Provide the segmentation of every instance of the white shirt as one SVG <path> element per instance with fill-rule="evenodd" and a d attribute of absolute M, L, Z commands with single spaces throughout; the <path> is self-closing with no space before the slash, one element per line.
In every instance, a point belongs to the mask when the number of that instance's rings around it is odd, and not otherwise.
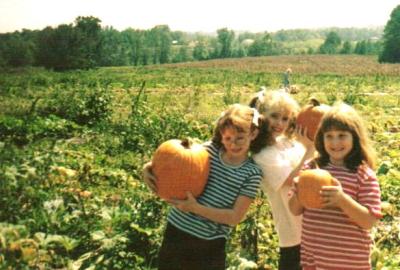
<path fill-rule="evenodd" d="M 278 234 L 280 247 L 289 247 L 299 245 L 301 240 L 301 216 L 294 216 L 290 211 L 288 203 L 290 187 L 286 185 L 283 185 L 288 176 L 301 160 L 305 152 L 303 145 L 297 142 L 282 136 L 277 138 L 275 145 L 266 147 L 253 157 L 256 162 L 261 168 L 263 172 L 263 179 L 261 183 L 262 190 L 266 193 L 271 206 L 275 227 Z"/>

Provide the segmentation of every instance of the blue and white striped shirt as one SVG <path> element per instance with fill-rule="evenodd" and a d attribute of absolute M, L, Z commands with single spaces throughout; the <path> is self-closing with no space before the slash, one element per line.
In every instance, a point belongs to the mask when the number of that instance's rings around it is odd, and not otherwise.
<path fill-rule="evenodd" d="M 218 149 L 214 143 L 209 142 L 204 144 L 210 156 L 210 170 L 207 184 L 202 194 L 196 199 L 199 203 L 206 206 L 224 209 L 233 207 L 239 195 L 255 198 L 262 178 L 262 171 L 255 163 L 253 159 L 249 158 L 239 166 L 233 166 L 225 164 L 221 158 L 221 149 Z M 229 225 L 217 223 L 201 216 L 191 213 L 184 212 L 172 207 L 167 219 L 172 225 L 185 232 L 202 239 L 210 240 L 223 237 L 227 239 L 231 229 Z"/>

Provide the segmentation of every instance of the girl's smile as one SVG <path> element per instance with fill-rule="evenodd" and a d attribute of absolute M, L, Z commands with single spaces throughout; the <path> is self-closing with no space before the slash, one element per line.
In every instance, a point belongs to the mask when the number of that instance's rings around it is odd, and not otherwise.
<path fill-rule="evenodd" d="M 267 115 L 267 117 L 270 123 L 270 129 L 272 132 L 274 138 L 275 138 L 281 135 L 286 131 L 289 126 L 290 117 L 289 113 L 285 112 L 281 112 L 275 111 Z"/>
<path fill-rule="evenodd" d="M 344 166 L 344 160 L 351 151 L 353 147 L 353 138 L 352 133 L 348 131 L 338 130 L 330 130 L 323 134 L 324 143 L 324 147 L 330 158 L 330 162 L 335 165 Z"/>

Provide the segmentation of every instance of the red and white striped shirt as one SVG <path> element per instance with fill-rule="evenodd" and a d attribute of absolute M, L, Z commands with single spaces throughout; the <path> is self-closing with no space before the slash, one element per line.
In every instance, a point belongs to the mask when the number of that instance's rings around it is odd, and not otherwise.
<path fill-rule="evenodd" d="M 372 243 L 370 232 L 356 225 L 340 208 L 335 209 L 305 209 L 303 216 L 301 251 L 301 262 L 303 269 L 328 270 L 367 270 L 371 269 L 370 258 L 370 251 Z M 340 181 L 344 192 L 349 195 L 360 204 L 368 208 L 371 214 L 378 218 L 382 218 L 380 204 L 380 188 L 375 174 L 372 169 L 365 165 L 360 165 L 356 173 L 345 168 L 328 164 L 324 169 L 329 171 L 333 176 Z"/>

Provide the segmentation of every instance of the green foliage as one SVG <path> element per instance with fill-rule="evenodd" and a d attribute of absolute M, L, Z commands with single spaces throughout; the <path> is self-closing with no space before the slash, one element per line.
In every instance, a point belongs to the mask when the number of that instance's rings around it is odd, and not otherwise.
<path fill-rule="evenodd" d="M 205 42 L 200 40 L 196 45 L 194 48 L 193 53 L 193 58 L 200 61 L 203 60 L 205 60 L 209 58 L 209 55 Z"/>
<path fill-rule="evenodd" d="M 272 40 L 271 36 L 267 33 L 266 34 L 260 37 L 254 41 L 254 43 L 249 46 L 248 55 L 251 56 L 261 56 L 272 55 L 276 54 L 276 48 L 275 50 L 276 45 Z"/>
<path fill-rule="evenodd" d="M 275 90 L 281 83 L 282 67 L 291 66 L 294 71 L 292 78 L 302 90 L 293 97 L 303 105 L 312 95 L 322 102 L 331 104 L 343 99 L 357 108 L 366 120 L 379 157 L 377 171 L 382 193 L 384 218 L 373 228 L 374 247 L 372 256 L 373 270 L 393 270 L 398 268 L 400 251 L 399 216 L 400 139 L 398 115 L 400 80 L 397 74 L 397 64 L 383 69 L 368 57 L 354 56 L 320 56 L 286 57 L 282 56 L 206 62 L 134 68 L 103 68 L 94 70 L 57 73 L 39 69 L 9 70 L 0 74 L 0 218 L 0 269 L 155 269 L 166 217 L 169 206 L 151 193 L 141 180 L 143 164 L 149 160 L 160 143 L 171 138 L 195 137 L 203 141 L 210 138 L 215 120 L 226 105 L 237 102 L 247 103 L 261 84 Z M 227 264 L 230 269 L 256 268 L 261 269 L 276 269 L 279 255 L 278 242 L 268 202 L 265 196 L 259 195 L 252 205 L 244 221 L 235 228 L 227 245 Z"/>
<path fill-rule="evenodd" d="M 338 34 L 337 33 L 332 31 L 327 36 L 324 43 L 321 45 L 319 49 L 320 53 L 325 54 L 336 54 L 338 51 L 341 44 L 341 40 Z"/>
<path fill-rule="evenodd" d="M 350 54 L 352 51 L 352 46 L 350 42 L 351 41 L 345 41 L 343 44 L 342 48 L 340 52 L 342 54 Z"/>
<path fill-rule="evenodd" d="M 78 86 L 67 89 L 58 88 L 53 91 L 39 112 L 44 115 L 51 114 L 57 115 L 59 117 L 73 121 L 81 125 L 93 125 L 110 119 L 112 111 L 111 104 L 111 93 L 110 89 L 106 87 L 104 88 L 99 86 L 95 87 L 80 87 Z"/>
<path fill-rule="evenodd" d="M 383 43 L 383 49 L 379 57 L 379 61 L 381 62 L 396 63 L 400 63 L 400 30 L 399 32 L 400 26 L 400 5 L 396 6 L 391 13 L 390 18 L 386 25 L 384 30 Z"/>
<path fill-rule="evenodd" d="M 230 30 L 227 29 L 227 28 L 217 29 L 218 38 L 218 42 L 220 43 L 219 57 L 222 58 L 226 58 L 231 57 L 233 52 L 232 48 L 233 42 L 235 35 L 234 31 Z"/>
<path fill-rule="evenodd" d="M 332 28 L 309 30 L 305 29 L 281 30 L 275 33 L 262 32 L 258 33 L 239 33 L 235 39 L 235 32 L 226 28 L 219 29 L 217 37 L 208 34 L 186 33 L 179 31 L 171 31 L 167 25 L 160 25 L 148 30 L 141 30 L 129 28 L 120 32 L 108 26 L 100 28 L 100 19 L 91 16 L 85 17 L 79 16 L 73 23 L 59 25 L 55 28 L 49 27 L 37 31 L 24 30 L 19 32 L 0 34 L 0 67 L 12 67 L 41 66 L 60 71 L 75 69 L 86 69 L 101 66 L 137 66 L 164 63 L 172 63 L 221 58 L 235 58 L 248 56 L 277 55 L 298 55 L 319 53 L 319 48 L 323 40 L 329 32 L 336 32 L 345 40 L 355 42 L 379 38 L 382 34 L 382 28 L 359 29 L 355 28 Z M 379 48 L 375 48 L 368 53 L 377 54 Z M 332 46 L 323 47 L 331 53 Z M 336 53 L 346 53 L 336 49 Z"/>

